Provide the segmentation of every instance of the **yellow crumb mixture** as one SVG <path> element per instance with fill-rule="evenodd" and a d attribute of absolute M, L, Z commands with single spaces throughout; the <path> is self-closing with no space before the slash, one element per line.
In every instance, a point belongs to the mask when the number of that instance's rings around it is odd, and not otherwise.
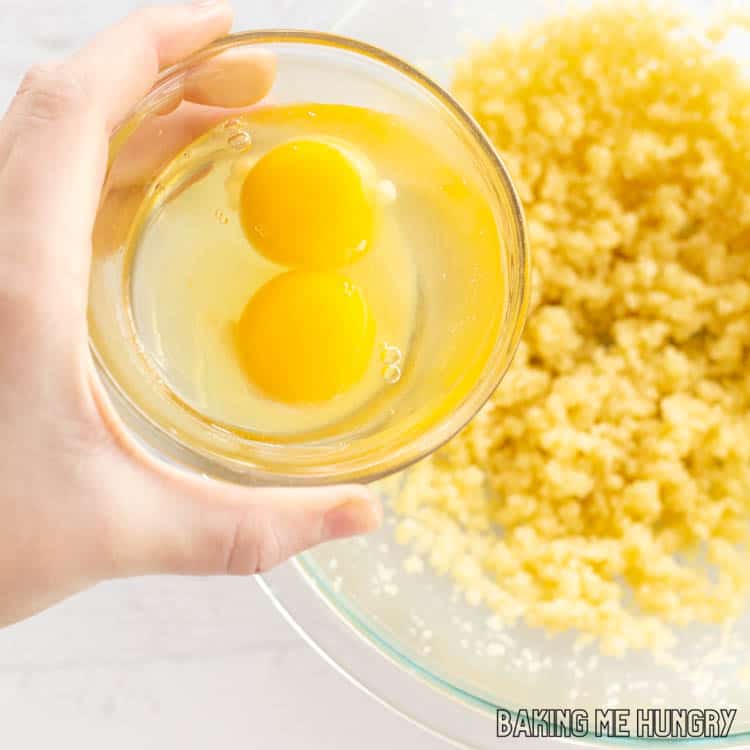
<path fill-rule="evenodd" d="M 644 3 L 608 4 L 535 25 L 516 37 L 504 36 L 463 62 L 454 89 L 491 138 L 510 169 L 525 207 L 534 262 L 533 301 L 525 336 L 511 371 L 487 406 L 455 440 L 413 470 L 395 504 L 401 517 L 396 538 L 422 554 L 438 572 L 450 574 L 472 604 L 487 604 L 498 616 L 557 631 L 573 628 L 599 640 L 604 652 L 619 654 L 630 648 L 669 648 L 673 625 L 726 621 L 741 612 L 750 578 L 746 543 L 750 500 L 750 85 L 734 62 L 713 52 L 705 38 L 685 32 L 682 17 Z"/>

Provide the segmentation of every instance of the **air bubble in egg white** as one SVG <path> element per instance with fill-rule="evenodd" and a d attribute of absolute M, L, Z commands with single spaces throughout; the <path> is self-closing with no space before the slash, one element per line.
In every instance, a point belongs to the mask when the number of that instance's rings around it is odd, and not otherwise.
<path fill-rule="evenodd" d="M 233 133 L 228 139 L 227 143 L 232 148 L 239 151 L 245 149 L 251 144 L 251 137 L 248 132 L 240 130 L 240 131 Z"/>
<path fill-rule="evenodd" d="M 401 371 L 400 367 L 396 364 L 391 364 L 384 368 L 383 373 L 383 378 L 387 383 L 391 384 L 395 384 L 400 380 L 401 376 Z"/>
<path fill-rule="evenodd" d="M 389 365 L 399 364 L 402 359 L 402 354 L 399 348 L 391 344 L 385 343 L 382 348 L 381 353 L 381 360 L 384 364 Z"/>

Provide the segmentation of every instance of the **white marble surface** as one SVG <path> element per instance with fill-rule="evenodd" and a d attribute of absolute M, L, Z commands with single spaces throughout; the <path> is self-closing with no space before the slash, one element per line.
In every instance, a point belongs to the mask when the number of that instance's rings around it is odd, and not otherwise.
<path fill-rule="evenodd" d="M 261 748 L 307 748 L 311 750 L 352 747 L 368 750 L 390 746 L 418 750 L 448 747 L 377 704 L 338 675 L 290 630 L 252 580 L 165 578 L 151 578 L 104 584 L 32 619 L 0 631 L 0 715 L 4 747 L 28 748 L 71 747 L 116 750 L 180 748 L 184 750 L 238 746 Z"/>
<path fill-rule="evenodd" d="M 448 745 L 422 732 L 355 689 L 298 639 L 251 580 L 230 579 L 149 578 L 102 585 L 28 621 L 0 631 L 0 748 L 106 748 L 110 750 L 188 749 L 232 747 L 321 749 L 353 747 L 365 750 L 388 747 L 416 750 L 440 750 Z M 33 62 L 67 53 L 97 30 L 142 3 L 131 0 L 0 0 L 0 107 L 3 111 L 24 70 Z M 279 24 L 326 28 L 345 23 L 362 3 L 354 1 L 236 0 L 238 28 Z"/>

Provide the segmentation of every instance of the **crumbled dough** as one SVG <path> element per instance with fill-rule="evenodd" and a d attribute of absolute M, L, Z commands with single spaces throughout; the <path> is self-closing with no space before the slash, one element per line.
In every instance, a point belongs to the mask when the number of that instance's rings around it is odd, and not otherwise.
<path fill-rule="evenodd" d="M 402 518 L 395 535 L 440 574 L 450 574 L 471 604 L 485 604 L 506 623 L 518 618 L 549 631 L 580 630 L 583 639 L 597 638 L 604 653 L 621 654 L 630 648 L 669 649 L 675 625 L 726 622 L 740 613 L 750 580 L 747 547 L 750 476 L 750 87 L 736 63 L 712 52 L 707 37 L 685 32 L 681 16 L 642 2 L 603 5 L 535 25 L 518 36 L 502 36 L 461 63 L 454 88 L 497 147 L 512 174 L 525 207 L 534 262 L 532 306 L 525 335 L 511 370 L 490 402 L 459 436 L 412 471 L 394 504 Z"/>

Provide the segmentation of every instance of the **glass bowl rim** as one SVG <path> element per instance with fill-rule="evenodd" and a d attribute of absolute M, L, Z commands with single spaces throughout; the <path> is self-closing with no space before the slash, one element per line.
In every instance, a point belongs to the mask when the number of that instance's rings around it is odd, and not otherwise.
<path fill-rule="evenodd" d="M 497 709 L 505 709 L 515 716 L 518 710 L 494 703 L 453 682 L 449 676 L 442 676 L 402 650 L 338 594 L 318 572 L 318 566 L 303 553 L 290 561 L 256 577 L 256 582 L 285 620 L 314 651 L 354 685 L 387 708 L 433 735 L 465 750 L 493 749 L 500 740 L 494 736 Z M 649 748 L 711 750 L 748 747 L 750 732 L 744 729 L 720 738 L 705 737 L 694 738 L 597 737 L 590 729 L 585 736 L 549 738 L 560 747 L 600 749 L 615 747 L 635 750 Z"/>
<path fill-rule="evenodd" d="M 189 470 L 196 470 L 242 484 L 320 485 L 351 481 L 370 482 L 404 469 L 436 450 L 462 429 L 484 405 L 501 381 L 514 357 L 524 328 L 530 296 L 531 265 L 525 217 L 520 198 L 505 165 L 479 124 L 446 89 L 417 68 L 396 55 L 363 41 L 332 33 L 291 29 L 260 29 L 229 34 L 209 44 L 183 60 L 162 70 L 155 83 L 115 128 L 110 138 L 110 143 L 123 125 L 139 114 L 150 114 L 153 99 L 197 63 L 233 48 L 263 44 L 302 44 L 336 49 L 385 66 L 414 83 L 433 97 L 452 117 L 480 150 L 493 180 L 493 185 L 505 198 L 510 209 L 517 259 L 517 273 L 508 281 L 511 330 L 501 324 L 497 337 L 479 378 L 450 413 L 428 429 L 390 452 L 366 451 L 351 458 L 328 463 L 331 448 L 324 445 L 318 454 L 314 445 L 271 444 L 258 440 L 245 440 L 259 455 L 277 455 L 287 465 L 294 463 L 294 456 L 308 460 L 317 456 L 327 463 L 319 470 L 313 469 L 308 473 L 287 473 L 203 451 L 180 439 L 143 411 L 120 385 L 107 366 L 89 334 L 89 346 L 96 369 L 107 391 L 142 424 L 151 435 L 156 435 L 178 450 L 165 457 L 163 446 L 150 445 L 157 453 Z M 507 331 L 506 358 L 499 348 Z M 135 438 L 144 438 L 136 431 Z"/>

